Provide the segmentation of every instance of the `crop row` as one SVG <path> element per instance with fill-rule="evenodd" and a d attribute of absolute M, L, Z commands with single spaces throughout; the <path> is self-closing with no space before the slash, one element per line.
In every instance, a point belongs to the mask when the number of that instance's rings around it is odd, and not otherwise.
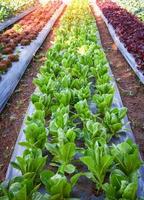
<path fill-rule="evenodd" d="M 16 14 L 17 13 L 22 12 L 20 11 L 24 10 L 30 6 L 34 5 L 35 1 L 33 0 L 18 0 L 20 1 L 14 0 L 0 0 L 0 21 L 3 21 L 8 18 Z"/>
<path fill-rule="evenodd" d="M 119 36 L 120 40 L 124 45 L 128 51 L 130 53 L 133 55 L 138 65 L 138 68 L 142 70 L 144 70 L 144 50 L 143 46 L 144 40 L 144 24 L 136 17 L 124 9 L 120 7 L 115 3 L 110 0 L 106 0 L 104 3 L 99 0 L 97 2 L 104 15 L 107 19 L 109 23 L 113 26 L 117 35 Z"/>
<path fill-rule="evenodd" d="M 126 9 L 130 12 L 134 14 L 143 21 L 144 21 L 144 1 L 142 0 L 136 0 L 138 1 L 132 0 L 128 0 L 130 1 L 124 0 L 116 0 L 116 2 L 118 2 L 120 6 L 121 6 Z"/>
<path fill-rule="evenodd" d="M 14 25 L 9 29 L 0 34 L 0 72 L 4 72 L 11 66 L 12 62 L 20 60 L 19 59 L 19 52 L 16 51 L 16 47 L 19 45 L 28 45 L 30 44 L 32 40 L 36 39 L 37 36 L 42 29 L 51 17 L 56 10 L 60 5 L 61 3 L 57 1 L 53 2 L 49 2 L 45 7 L 42 7 L 38 6 L 37 9 L 22 19 L 17 23 Z"/>
<path fill-rule="evenodd" d="M 99 45 L 96 36 L 97 31 L 95 21 L 88 4 L 87 0 L 83 1 L 73 0 L 62 19 L 60 28 L 57 32 L 55 41 L 53 47 L 48 51 L 46 63 L 41 67 L 40 72 L 34 82 L 38 88 L 36 92 L 32 96 L 32 102 L 35 107 L 35 112 L 27 118 L 25 133 L 26 141 L 19 143 L 26 148 L 21 157 L 17 157 L 16 162 L 12 162 L 13 167 L 17 169 L 21 172 L 21 176 L 13 178 L 7 185 L 2 184 L 0 192 L 1 199 L 10 200 L 20 200 L 24 199 L 29 200 L 47 200 L 78 199 L 82 196 L 74 192 L 83 176 L 87 183 L 82 187 L 77 187 L 84 193 L 89 181 L 94 187 L 93 195 L 100 195 L 104 193 L 105 199 L 110 200 L 116 199 L 135 200 L 138 186 L 138 173 L 141 163 L 137 146 L 129 139 L 117 145 L 113 144 L 113 138 L 120 136 L 123 125 L 123 119 L 127 112 L 126 108 L 117 108 L 113 102 L 115 90 L 108 73 L 109 67 L 104 53 Z M 39 188 L 45 186 L 45 194 L 41 193 Z"/>

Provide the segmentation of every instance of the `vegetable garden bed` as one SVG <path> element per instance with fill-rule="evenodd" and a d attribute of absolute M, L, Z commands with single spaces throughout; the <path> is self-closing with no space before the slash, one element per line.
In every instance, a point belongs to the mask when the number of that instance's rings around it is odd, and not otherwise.
<path fill-rule="evenodd" d="M 127 107 L 128 111 L 128 115 L 131 127 L 133 131 L 136 141 L 139 146 L 142 157 L 144 158 L 144 141 L 143 128 L 144 114 L 143 116 L 144 110 L 144 86 L 139 80 L 136 75 L 127 62 L 124 57 L 119 50 L 117 46 L 114 42 L 105 23 L 100 14 L 101 13 L 95 12 L 95 17 L 97 25 L 100 35 L 102 43 L 106 56 L 108 60 L 118 86 L 122 100 L 123 103 L 125 107 Z"/>
<path fill-rule="evenodd" d="M 18 45 L 25 46 L 29 45 L 32 41 L 36 39 L 39 33 L 44 27 L 52 16 L 55 11 L 60 5 L 60 3 L 56 2 L 58 3 L 49 3 L 47 6 L 43 7 L 39 7 L 36 9 L 31 13 L 12 26 L 13 27 L 0 34 L 1 50 L 0 65 L 0 69 L 1 73 L 5 72 L 11 65 L 12 61 L 18 61 L 19 58 L 18 53 L 16 55 L 16 48 Z"/>
<path fill-rule="evenodd" d="M 16 16 L 11 18 L 11 19 L 8 20 L 3 22 L 4 23 L 0 23 L 0 32 L 12 25 L 24 17 L 29 14 L 36 9 L 35 8 L 35 7 L 31 8 L 30 8 Z"/>
<path fill-rule="evenodd" d="M 27 30 L 24 29 L 25 26 L 27 27 L 28 23 L 32 24 L 31 23 L 31 19 L 33 16 L 28 20 L 30 21 L 26 21 L 26 25 L 25 25 L 22 26 L 24 30 L 26 30 L 21 33 L 20 31 L 20 37 L 18 32 L 18 35 L 15 40 L 18 40 L 16 44 L 14 46 L 18 44 L 20 45 L 16 46 L 15 52 L 19 51 L 18 52 L 19 61 L 17 62 L 13 62 L 14 59 L 17 58 L 17 52 L 13 55 L 6 56 L 7 60 L 3 60 L 8 63 L 8 64 L 12 62 L 12 66 L 8 69 L 6 73 L 1 74 L 0 87 L 0 111 L 2 111 L 10 96 L 14 90 L 20 79 L 34 55 L 39 48 L 41 46 L 47 35 L 50 31 L 56 20 L 60 15 L 61 14 L 63 9 L 64 9 L 64 4 L 60 6 L 60 3 L 55 3 L 51 6 L 49 5 L 44 11 L 42 10 L 38 11 L 43 14 L 48 11 L 47 16 L 47 18 L 45 15 L 45 21 L 40 23 L 38 27 L 37 25 L 37 30 L 32 30 L 35 32 L 33 33 L 29 30 L 33 29 L 34 25 L 27 28 Z M 8 30 L 8 33 L 6 31 L 4 34 L 1 39 L 4 40 L 7 50 L 7 40 L 12 40 L 9 38 L 7 39 L 5 35 L 10 34 L 9 32 L 13 32 L 12 33 L 12 38 L 15 33 L 12 27 L 12 29 Z M 26 19 L 25 18 L 19 22 L 20 23 L 15 27 L 19 29 L 19 24 L 24 24 L 27 19 L 27 16 Z M 9 48 L 13 49 L 12 44 Z M 35 19 L 39 21 L 32 23 L 37 23 L 40 21 L 37 19 Z M 4 63 L 4 64 L 7 69 L 6 63 Z M 50 20 L 47 22 L 48 18 Z M 36 13 L 35 14 L 33 13 L 34 17 Z M 39 35 L 38 31 L 40 31 Z M 0 67 L 2 67 L 1 64 Z"/>
<path fill-rule="evenodd" d="M 138 187 L 138 171 L 142 164 L 137 147 L 131 139 L 127 139 L 127 131 L 123 130 L 125 127 L 126 108 L 121 108 L 121 103 L 117 91 L 110 77 L 108 64 L 96 34 L 97 32 L 95 21 L 88 6 L 87 1 L 82 2 L 75 0 L 67 10 L 64 17 L 55 42 L 52 48 L 48 51 L 46 64 L 40 68 L 40 72 L 34 82 L 38 88 L 32 97 L 32 108 L 30 105 L 31 115 L 25 120 L 25 135 L 23 135 L 23 127 L 21 136 L 26 138 L 19 144 L 26 149 L 12 164 L 23 175 L 13 178 L 6 187 L 2 186 L 1 195 L 3 198 L 8 199 L 8 194 L 14 198 L 18 198 L 23 196 L 27 199 L 39 199 L 43 200 L 50 199 L 99 199 L 118 199 L 127 199 L 135 200 Z M 140 192 L 137 196 L 141 196 Z M 9 178 L 9 173 L 6 177 Z"/>
<path fill-rule="evenodd" d="M 106 24 L 108 28 L 113 39 L 117 45 L 119 49 L 134 71 L 142 83 L 144 83 L 143 66 L 144 62 L 143 57 L 144 52 L 143 49 L 143 40 L 144 28 L 144 24 L 141 22 L 131 14 L 125 10 L 121 8 L 115 3 L 112 2 L 108 0 L 103 3 L 101 3 L 97 1 L 101 11 L 98 8 L 98 12 L 100 12 L 102 17 Z"/>
<path fill-rule="evenodd" d="M 22 11 L 27 9 L 35 4 L 35 1 L 33 0 L 17 0 L 19 1 L 15 0 L 0 0 L 0 22 L 2 22 L 7 19 L 11 17 L 15 17 L 13 16 L 21 12 L 22 12 Z"/>
<path fill-rule="evenodd" d="M 45 60 L 46 60 L 46 53 L 53 43 L 56 31 L 58 29 L 60 22 L 60 20 L 62 16 L 65 11 L 65 8 L 64 10 L 54 25 L 44 42 L 41 47 L 33 58 L 24 74 L 21 79 L 15 90 L 11 96 L 8 102 L 0 115 L 0 136 L 1 134 L 0 143 L 0 182 L 5 179 L 6 172 L 13 152 L 15 144 L 21 128 L 24 118 L 27 109 L 29 104 L 30 98 L 33 93 L 35 89 L 35 85 L 33 83 L 33 78 L 35 78 L 39 70 L 40 65 L 43 65 Z"/>
<path fill-rule="evenodd" d="M 115 0 L 115 2 L 116 2 L 122 7 L 126 9 L 130 12 L 137 16 L 139 18 L 143 21 L 144 21 L 144 1 L 142 0 L 135 0 L 137 1 L 133 0 L 128 0 L 130 1 L 124 0 Z"/>

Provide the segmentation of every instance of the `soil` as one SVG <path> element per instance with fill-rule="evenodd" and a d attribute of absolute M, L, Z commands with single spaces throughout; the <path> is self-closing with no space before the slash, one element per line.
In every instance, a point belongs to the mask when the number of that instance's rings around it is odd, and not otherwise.
<path fill-rule="evenodd" d="M 109 62 L 116 81 L 119 89 L 124 106 L 128 108 L 128 117 L 134 134 L 136 139 L 136 142 L 139 146 L 142 158 L 144 158 L 144 85 L 142 85 L 131 68 L 126 61 L 118 49 L 111 36 L 108 30 L 106 25 L 101 17 L 97 15 L 98 16 L 95 16 L 98 29 L 100 34 L 102 45 L 106 54 L 107 58 Z"/>
<path fill-rule="evenodd" d="M 31 95 L 34 92 L 35 88 L 34 84 L 32 83 L 33 79 L 37 74 L 41 65 L 43 64 L 46 59 L 46 53 L 48 49 L 49 48 L 50 48 L 54 40 L 55 32 L 55 28 L 56 30 L 59 26 L 60 22 L 60 17 L 55 24 L 53 28 L 47 37 L 45 41 L 37 53 L 34 57 L 17 87 L 15 91 L 9 100 L 1 115 L 0 116 L 0 181 L 4 180 L 7 169 L 15 144 L 18 135 L 28 107 Z"/>

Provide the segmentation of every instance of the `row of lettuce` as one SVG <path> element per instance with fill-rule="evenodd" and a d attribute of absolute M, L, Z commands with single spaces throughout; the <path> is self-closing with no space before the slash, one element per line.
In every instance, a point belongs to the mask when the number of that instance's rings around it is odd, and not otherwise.
<path fill-rule="evenodd" d="M 50 1 L 44 6 L 39 5 L 35 10 L 27 15 L 5 31 L 1 33 L 0 34 L 0 74 L 3 74 L 7 72 L 10 67 L 12 67 L 13 62 L 18 62 L 19 60 L 20 53 L 17 49 L 19 45 L 24 46 L 30 45 L 33 41 L 34 40 L 36 40 L 39 34 L 49 21 L 53 15 L 60 6 L 62 2 L 54 0 L 56 1 Z"/>
<path fill-rule="evenodd" d="M 144 69 L 144 51 L 143 47 L 144 39 L 144 23 L 142 22 L 132 14 L 125 9 L 122 8 L 116 3 L 111 0 L 107 0 L 101 1 L 102 0 L 97 0 L 96 2 L 102 11 L 108 22 L 109 23 L 112 25 L 116 33 L 120 40 L 124 45 L 124 46 L 130 54 L 132 54 L 137 64 L 138 69 L 143 71 Z"/>
<path fill-rule="evenodd" d="M 120 6 L 121 6 L 126 9 L 130 12 L 134 14 L 143 21 L 144 21 L 144 1 L 142 0 L 135 0 L 137 1 L 133 0 L 127 0 L 129 1 L 125 0 L 116 0 L 116 2 L 118 2 Z"/>
<path fill-rule="evenodd" d="M 28 8 L 30 8 L 28 7 L 34 5 L 35 1 L 33 0 L 17 0 L 19 1 L 15 0 L 0 0 L 0 22 L 1 22 L 12 16 L 13 16 L 18 13 Z"/>
<path fill-rule="evenodd" d="M 25 130 L 26 141 L 19 144 L 26 148 L 22 156 L 17 158 L 16 162 L 12 162 L 13 167 L 17 169 L 21 172 L 21 176 L 14 178 L 7 183 L 2 183 L 0 190 L 0 199 L 7 200 L 45 200 L 80 199 L 80 195 L 74 196 L 73 188 L 78 186 L 80 177 L 85 177 L 91 181 L 95 186 L 94 194 L 100 195 L 103 194 L 105 199 L 110 200 L 118 199 L 133 200 L 137 199 L 138 177 L 138 170 L 142 163 L 139 157 L 138 147 L 129 139 L 117 145 L 112 144 L 113 138 L 118 136 L 123 128 L 123 119 L 127 112 L 126 108 L 122 108 L 112 107 L 115 90 L 108 73 L 108 65 L 104 53 L 99 45 L 96 36 L 97 31 L 95 21 L 88 4 L 87 0 L 84 1 L 74 0 L 67 9 L 61 21 L 60 27 L 56 34 L 56 38 L 53 47 L 47 52 L 47 60 L 44 65 L 40 68 L 40 72 L 34 82 L 38 88 L 38 91 L 32 95 L 32 102 L 35 107 L 35 112 L 27 118 L 26 123 L 27 126 Z M 44 186 L 44 195 L 41 191 Z M 86 184 L 82 191 L 85 191 Z"/>

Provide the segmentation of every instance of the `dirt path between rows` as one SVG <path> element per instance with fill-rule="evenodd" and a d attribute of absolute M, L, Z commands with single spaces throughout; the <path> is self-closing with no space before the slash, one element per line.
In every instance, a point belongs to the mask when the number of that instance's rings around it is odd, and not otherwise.
<path fill-rule="evenodd" d="M 54 41 L 55 29 L 59 28 L 60 20 L 61 16 L 57 21 L 41 47 L 35 56 L 30 64 L 21 80 L 18 85 L 14 93 L 11 97 L 1 115 L 0 116 L 0 181 L 4 180 L 7 169 L 16 140 L 18 135 L 28 107 L 30 99 L 31 94 L 34 92 L 35 87 L 33 83 L 32 84 L 33 79 L 37 74 L 41 65 L 43 64 L 46 59 L 46 55 L 45 55 L 47 51 L 51 46 L 53 41 Z"/>
<path fill-rule="evenodd" d="M 139 81 L 135 74 L 122 55 L 118 49 L 110 35 L 110 34 L 104 22 L 101 17 L 97 15 L 98 16 L 95 16 L 98 29 L 100 34 L 102 45 L 106 54 L 108 60 L 117 83 L 122 99 L 124 106 L 128 108 L 128 116 L 131 123 L 131 126 L 135 136 L 137 144 L 138 144 L 143 158 L 144 158 L 144 87 Z"/>

